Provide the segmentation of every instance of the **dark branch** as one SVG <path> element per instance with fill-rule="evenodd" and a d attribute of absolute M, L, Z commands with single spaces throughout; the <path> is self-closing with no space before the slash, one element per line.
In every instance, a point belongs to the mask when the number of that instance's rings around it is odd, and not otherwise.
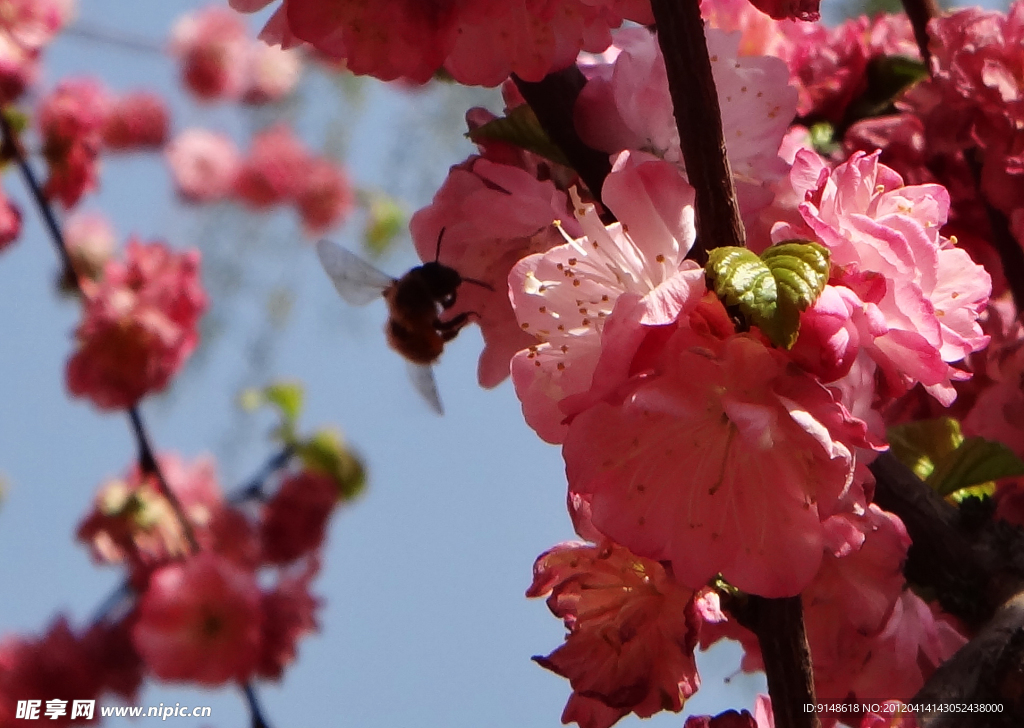
<path fill-rule="evenodd" d="M 233 503 L 239 503 L 251 500 L 263 500 L 266 496 L 264 489 L 267 480 L 275 473 L 286 466 L 296 454 L 296 449 L 293 445 L 289 445 L 271 457 L 264 465 L 247 483 L 240 487 L 227 499 Z"/>
<path fill-rule="evenodd" d="M 252 683 L 248 682 L 243 685 L 243 691 L 251 717 L 251 724 L 252 728 L 269 728 L 269 724 L 264 717 Z"/>
<path fill-rule="evenodd" d="M 927 31 L 927 26 L 929 21 L 941 13 L 936 0 L 901 0 L 904 10 L 910 21 L 919 50 L 926 67 L 930 68 L 930 61 L 929 38 Z"/>
<path fill-rule="evenodd" d="M 802 604 L 800 596 L 776 599 L 751 596 L 746 607 L 750 623 L 745 625 L 754 631 L 759 640 L 776 725 L 791 728 L 820 728 L 817 712 L 804 710 L 804 705 L 816 703 L 811 659 L 804 626 Z"/>
<path fill-rule="evenodd" d="M 704 265 L 709 250 L 724 246 L 744 246 L 745 234 L 736 201 L 732 174 L 727 156 L 717 92 L 712 72 L 698 0 L 651 0 L 657 27 L 658 39 L 665 61 L 669 85 L 687 176 L 696 193 L 695 203 L 697 238 L 689 257 Z"/>
<path fill-rule="evenodd" d="M 990 617 L 994 608 L 987 596 L 993 569 L 981 560 L 961 527 L 959 511 L 923 482 L 889 451 L 880 455 L 869 467 L 876 479 L 875 502 L 882 508 L 900 516 L 912 541 L 904 571 L 909 581 L 935 590 L 943 607 L 972 625 L 980 625 Z"/>
<path fill-rule="evenodd" d="M 600 202 L 603 183 L 611 168 L 608 154 L 589 147 L 580 138 L 574 125 L 574 107 L 580 92 L 587 81 L 577 66 L 573 65 L 563 70 L 549 74 L 539 82 L 524 81 L 516 75 L 512 77 L 519 91 L 535 113 L 542 127 L 549 137 L 562 151 L 596 200 Z"/>
<path fill-rule="evenodd" d="M 168 483 L 159 465 L 154 453 L 137 405 L 128 410 L 129 419 L 136 439 L 139 452 L 138 458 L 140 469 L 144 475 L 150 475 L 155 478 L 160 492 L 171 506 L 173 510 L 192 553 L 198 553 L 201 549 L 193 527 L 180 501 Z"/>
<path fill-rule="evenodd" d="M 47 229 L 63 265 L 62 279 L 71 283 L 77 292 L 81 292 L 80 283 L 76 274 L 62 234 L 61 227 L 39 181 L 27 160 L 17 136 L 13 131 L 5 114 L 0 111 L 0 128 L 3 134 L 2 158 L 14 160 L 33 199 Z"/>
<path fill-rule="evenodd" d="M 914 704 L 938 705 L 946 704 L 999 706 L 1002 712 L 945 712 L 941 710 L 918 712 L 917 717 L 920 728 L 1016 728 L 1024 724 L 1024 593 L 1014 596 L 999 609 L 991 621 L 979 634 L 936 670 L 924 686 L 910 701 Z"/>

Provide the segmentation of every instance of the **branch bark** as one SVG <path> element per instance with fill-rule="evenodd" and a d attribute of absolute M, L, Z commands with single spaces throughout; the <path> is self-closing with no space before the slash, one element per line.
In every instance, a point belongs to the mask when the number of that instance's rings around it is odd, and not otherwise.
<path fill-rule="evenodd" d="M 683 157 L 689 182 L 695 189 L 695 203 L 697 238 L 689 257 L 704 265 L 709 250 L 724 246 L 744 246 L 745 233 L 736 201 L 732 175 L 727 155 L 716 86 L 714 81 L 698 0 L 652 0 L 651 4 L 656 23 L 659 44 L 663 53 Z"/>
<path fill-rule="evenodd" d="M 538 82 L 525 81 L 516 75 L 512 76 L 514 83 L 537 117 L 542 127 L 549 137 L 564 153 L 595 199 L 600 202 L 604 179 L 611 171 L 609 155 L 586 145 L 578 135 L 574 122 L 574 107 L 579 94 L 587 81 L 578 67 L 573 65 L 565 69 L 550 74 Z"/>
<path fill-rule="evenodd" d="M 751 595 L 747 608 L 750 621 L 748 627 L 753 629 L 759 640 L 776 725 L 788 728 L 820 728 L 820 723 L 816 711 L 806 711 L 804 706 L 816 703 L 811 659 L 804 626 L 802 604 L 800 596 L 777 599 L 768 599 Z"/>

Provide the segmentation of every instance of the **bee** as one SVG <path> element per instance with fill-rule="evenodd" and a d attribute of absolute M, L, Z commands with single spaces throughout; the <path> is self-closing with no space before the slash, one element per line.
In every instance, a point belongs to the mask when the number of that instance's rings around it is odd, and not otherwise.
<path fill-rule="evenodd" d="M 413 268 L 398 279 L 393 278 L 339 245 L 323 239 L 318 242 L 317 251 L 321 264 L 343 300 L 352 305 L 363 306 L 381 297 L 386 301 L 389 313 L 385 331 L 389 345 L 406 359 L 409 374 L 414 386 L 436 413 L 444 414 L 432 367 L 440 357 L 447 342 L 453 340 L 476 313 L 463 312 L 447 320 L 441 320 L 441 314 L 455 305 L 458 290 L 462 283 L 471 283 L 494 291 L 491 286 L 483 282 L 463 277 L 454 269 L 438 262 L 444 231 L 443 227 L 438 237 L 435 260 Z"/>

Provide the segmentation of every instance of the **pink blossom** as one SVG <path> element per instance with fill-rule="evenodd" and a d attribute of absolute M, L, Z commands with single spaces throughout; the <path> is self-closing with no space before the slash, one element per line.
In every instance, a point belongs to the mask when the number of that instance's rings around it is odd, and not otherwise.
<path fill-rule="evenodd" d="M 605 228 L 593 205 L 584 205 L 575 196 L 576 215 L 585 236 L 540 254 L 526 257 L 514 267 L 509 278 L 512 301 L 521 328 L 535 337 L 532 345 L 516 354 L 512 363 L 513 380 L 528 424 L 545 440 L 556 443 L 564 440 L 567 417 L 585 405 L 578 402 L 570 405 L 566 399 L 587 392 L 596 383 L 606 390 L 625 378 L 630 358 L 642 334 L 640 327 L 667 324 L 697 303 L 704 292 L 704 271 L 695 263 L 684 259 L 694 240 L 692 190 L 670 163 L 623 152 L 604 185 L 605 202 L 617 213 L 621 222 Z M 606 355 L 619 357 L 618 373 L 604 383 L 593 380 L 600 358 Z"/>
<path fill-rule="evenodd" d="M 204 129 L 192 128 L 179 133 L 167 146 L 165 156 L 179 195 L 189 202 L 207 203 L 223 199 L 232 191 L 240 164 L 239 155 L 234 145 L 228 137 Z"/>
<path fill-rule="evenodd" d="M 880 367 L 887 395 L 899 395 L 920 381 L 932 395 L 946 406 L 956 398 L 951 380 L 968 378 L 967 374 L 948 365 L 987 345 L 988 338 L 976 322 L 991 292 L 991 280 L 986 271 L 939 233 L 949 210 L 949 194 L 939 185 L 904 186 L 898 174 L 878 162 L 878 154 L 857 153 L 833 170 L 822 169 L 820 160 L 801 151 L 791 173 L 794 186 L 813 177 L 811 170 L 819 170 L 816 184 L 808 189 L 799 209 L 802 220 L 799 224 L 780 223 L 772 230 L 772 240 L 813 239 L 830 249 L 834 278 L 855 292 L 862 301 L 874 304 L 877 312 L 863 345 L 872 344 L 872 357 Z"/>
<path fill-rule="evenodd" d="M 316 574 L 318 566 L 315 559 L 311 559 L 296 573 L 283 574 L 273 590 L 263 592 L 261 605 L 265 616 L 263 624 L 262 647 L 256 674 L 269 679 L 280 679 L 285 667 L 295 661 L 298 639 L 315 631 L 319 628 L 315 616 L 321 601 L 309 593 L 309 583 Z"/>
<path fill-rule="evenodd" d="M 164 566 L 153 573 L 138 605 L 138 620 L 133 629 L 133 641 L 148 669 L 161 680 L 188 681 L 210 686 L 217 686 L 229 681 L 243 682 L 253 674 L 259 660 L 264 617 L 259 589 L 253 572 L 243 570 L 216 554 L 204 552 L 183 561 Z"/>
<path fill-rule="evenodd" d="M 163 146 L 168 134 L 169 119 L 166 105 L 161 97 L 151 92 L 137 91 L 125 95 L 117 99 L 111 106 L 103 127 L 103 138 L 105 146 L 112 151 L 129 151 L 141 149 L 154 149 Z"/>
<path fill-rule="evenodd" d="M 700 684 L 693 656 L 700 621 L 693 607 L 692 592 L 676 583 L 658 562 L 637 557 L 616 544 L 595 546 L 579 543 L 563 543 L 540 556 L 534 566 L 534 578 L 526 596 L 537 597 L 548 594 L 547 603 L 553 614 L 563 619 L 568 632 L 565 643 L 546 657 L 534 657 L 539 664 L 569 679 L 574 691 L 563 714 L 563 722 L 575 721 L 583 728 L 607 728 L 631 711 L 644 719 L 663 709 L 678 712 Z"/>
<path fill-rule="evenodd" d="M 287 125 L 279 124 L 257 134 L 254 138 L 248 155 L 242 162 L 234 181 L 234 194 L 245 204 L 256 210 L 263 210 L 275 205 L 294 200 L 303 186 L 310 164 L 309 153 Z"/>
<path fill-rule="evenodd" d="M 98 163 L 97 157 L 102 143 L 102 127 L 109 112 L 110 100 L 108 93 L 96 80 L 86 78 L 65 80 L 39 103 L 36 120 L 43 145 L 43 153 L 48 163 L 49 173 L 45 188 L 46 195 L 59 199 L 67 207 L 75 206 L 83 194 L 95 188 Z"/>
<path fill-rule="evenodd" d="M 201 100 L 238 99 L 245 90 L 248 57 L 250 42 L 243 19 L 233 11 L 219 6 L 210 6 L 180 19 L 172 30 L 171 51 L 180 60 L 182 81 L 188 90 Z"/>
<path fill-rule="evenodd" d="M 107 264 L 103 277 L 97 285 L 87 288 L 82 320 L 76 332 L 77 348 L 67 364 L 67 386 L 72 395 L 87 397 L 101 409 L 117 409 L 131 407 L 147 394 L 163 390 L 183 365 L 198 343 L 198 320 L 208 303 L 199 279 L 199 251 L 175 254 L 162 243 L 145 244 L 131 239 L 126 249 L 124 262 L 112 261 Z"/>
<path fill-rule="evenodd" d="M 300 78 L 302 69 L 300 57 L 296 51 L 284 49 L 261 42 L 255 42 L 250 45 L 248 63 L 248 82 L 242 98 L 245 103 L 256 105 L 275 103 L 283 99 L 293 92 Z"/>
<path fill-rule="evenodd" d="M 532 343 L 533 337 L 520 329 L 509 301 L 508 276 L 513 266 L 526 255 L 547 250 L 563 241 L 553 225 L 555 220 L 563 220 L 569 231 L 574 233 L 579 229 L 571 215 L 567 196 L 549 180 L 540 181 L 525 170 L 474 156 L 452 169 L 430 205 L 414 214 L 409 227 L 420 258 L 425 261 L 434 260 L 441 236 L 440 261 L 456 268 L 461 275 L 484 283 L 487 287 L 465 283 L 459 288 L 457 303 L 447 312 L 448 317 L 472 311 L 481 329 L 485 345 L 478 364 L 478 380 L 483 387 L 494 387 L 509 375 L 509 362 L 514 354 Z"/>
<path fill-rule="evenodd" d="M 22 218 L 20 209 L 12 202 L 0 188 L 0 253 L 14 242 L 20 236 L 22 225 Z"/>
<path fill-rule="evenodd" d="M 97 280 L 115 251 L 116 235 L 110 223 L 101 212 L 77 212 L 68 218 L 64 225 L 63 231 L 65 243 L 77 276 Z"/>
<path fill-rule="evenodd" d="M 78 526 L 77 539 L 88 546 L 96 562 L 122 563 L 132 571 L 140 571 L 143 576 L 154 566 L 189 553 L 190 548 L 177 516 L 157 484 L 155 475 L 143 474 L 136 463 L 123 477 L 107 481 L 98 492 L 92 509 Z M 223 506 L 223 498 L 212 459 L 203 458 L 187 463 L 174 454 L 161 454 L 158 458 L 159 467 L 169 487 L 178 499 L 190 524 L 198 533 L 202 541 L 209 541 L 206 534 Z"/>
<path fill-rule="evenodd" d="M 264 506 L 261 521 L 261 536 L 264 560 L 270 563 L 281 564 L 293 561 L 319 548 L 324 538 L 328 520 L 338 501 L 339 493 L 333 478 L 307 469 L 286 477 L 275 494 Z"/>
<path fill-rule="evenodd" d="M 340 223 L 350 214 L 356 199 L 349 180 L 342 167 L 333 161 L 322 158 L 309 160 L 296 195 L 296 204 L 304 230 L 309 237 L 316 237 L 322 235 Z"/>
<path fill-rule="evenodd" d="M 651 372 L 637 377 L 618 394 L 583 411 L 571 422 L 563 450 L 570 490 L 590 496 L 594 526 L 643 557 L 671 560 L 674 575 L 684 584 L 698 588 L 718 573 L 743 591 L 773 597 L 797 594 L 811 581 L 821 562 L 825 533 L 821 520 L 831 514 L 853 481 L 853 448 L 866 446 L 863 423 L 853 419 L 816 380 L 792 368 L 787 358 L 748 335 L 734 335 L 721 340 L 682 326 L 656 348 Z"/>
<path fill-rule="evenodd" d="M 746 216 L 772 201 L 767 185 L 783 176 L 785 167 L 778 158 L 779 147 L 795 111 L 796 93 L 788 87 L 786 66 L 774 57 L 738 57 L 739 34 L 728 34 L 709 28 L 707 36 L 722 114 L 723 130 L 741 208 Z M 626 149 L 650 152 L 682 166 L 682 154 L 662 55 L 655 37 L 644 28 L 621 30 L 615 36 L 615 46 L 620 49 L 610 67 L 594 66 L 588 69 L 590 80 L 581 93 L 575 108 L 575 121 L 582 138 L 591 146 L 612 153 Z"/>
<path fill-rule="evenodd" d="M 489 0 L 472 3 L 446 1 L 427 4 L 413 0 L 388 0 L 367 4 L 325 4 L 309 0 L 285 0 L 269 21 L 261 36 L 269 41 L 282 43 L 289 47 L 305 41 L 325 55 L 344 60 L 348 69 L 357 74 L 368 74 L 384 80 L 403 78 L 424 84 L 442 66 L 460 83 L 498 85 L 512 73 L 533 82 L 572 63 L 581 49 L 598 53 L 609 45 L 609 29 L 620 26 L 624 18 L 643 23 L 654 22 L 648 4 L 639 0 L 557 0 L 547 3 Z M 235 9 L 250 12 L 267 4 L 259 0 L 234 0 Z"/>
<path fill-rule="evenodd" d="M 115 692 L 132 699 L 141 682 L 142 672 L 138 658 L 124 638 L 124 629 L 119 625 L 98 625 L 77 634 L 64 617 L 58 617 L 41 639 L 7 637 L 0 641 L 0 726 L 16 725 L 16 705 L 21 700 L 41 700 L 43 706 L 57 695 L 66 700 L 94 700 L 105 692 Z M 72 725 L 68 715 L 55 719 L 47 719 L 47 725 L 60 726 Z"/>

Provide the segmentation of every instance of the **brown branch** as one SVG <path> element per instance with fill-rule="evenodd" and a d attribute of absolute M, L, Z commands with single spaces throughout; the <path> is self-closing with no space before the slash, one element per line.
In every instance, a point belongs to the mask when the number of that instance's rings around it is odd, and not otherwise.
<path fill-rule="evenodd" d="M 924 63 L 930 69 L 930 60 L 929 39 L 927 28 L 929 21 L 941 13 L 936 0 L 902 0 L 903 8 L 911 23 L 916 41 Z"/>
<path fill-rule="evenodd" d="M 512 78 L 521 94 L 534 112 L 547 135 L 562 151 L 591 193 L 595 200 L 600 201 L 603 183 L 611 168 L 608 154 L 594 149 L 585 144 L 577 133 L 574 122 L 574 107 L 580 92 L 587 81 L 578 67 L 574 64 L 565 69 L 549 74 L 539 82 L 526 81 L 513 74 Z"/>
<path fill-rule="evenodd" d="M 921 690 L 912 698 L 911 705 L 923 704 L 935 708 L 917 712 L 918 725 L 923 728 L 1017 728 L 1024 724 L 1024 593 L 1019 593 L 1006 602 L 983 630 L 932 675 Z M 950 712 L 939 707 L 949 705 L 992 706 L 1001 712 Z"/>
<path fill-rule="evenodd" d="M 805 631 L 801 597 L 773 599 L 750 597 L 754 618 L 754 630 L 760 645 L 776 725 L 788 728 L 819 728 L 820 724 L 816 711 L 805 711 L 805 705 L 816 703 L 811 659 Z"/>
<path fill-rule="evenodd" d="M 695 203 L 697 238 L 689 256 L 704 265 L 709 250 L 724 246 L 744 246 L 745 234 L 735 197 L 734 185 L 726 149 L 717 92 L 712 72 L 698 0 L 652 0 L 651 4 L 656 22 L 658 39 L 665 61 L 669 85 L 687 176 L 696 193 Z"/>
<path fill-rule="evenodd" d="M 875 502 L 882 508 L 900 516 L 913 542 L 909 550 L 905 570 L 908 581 L 936 590 L 942 607 L 974 626 L 982 625 L 992 614 L 994 606 L 988 596 L 994 568 L 981 558 L 961 526 L 959 511 L 920 479 L 889 451 L 879 455 L 869 467 L 876 479 Z"/>

